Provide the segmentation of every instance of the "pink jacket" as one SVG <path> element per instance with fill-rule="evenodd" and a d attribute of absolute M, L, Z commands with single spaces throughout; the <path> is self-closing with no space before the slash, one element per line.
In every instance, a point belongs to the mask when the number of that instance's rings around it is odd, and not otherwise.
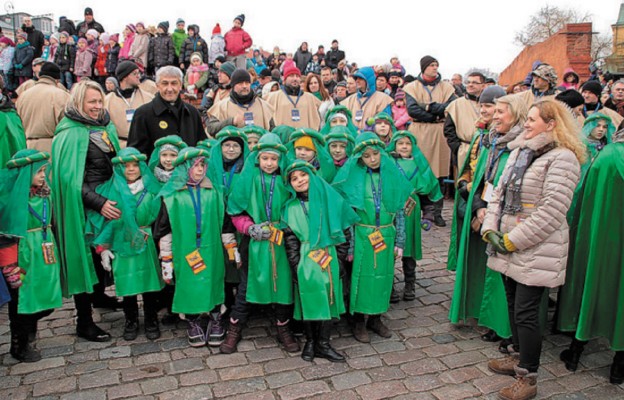
<path fill-rule="evenodd" d="M 393 104 L 392 109 L 392 115 L 395 125 L 398 130 L 403 130 L 407 129 L 406 124 L 413 120 L 408 114 L 406 106 L 400 108 Z"/>
<path fill-rule="evenodd" d="M 76 54 L 74 66 L 74 72 L 76 76 L 81 77 L 90 77 L 92 74 L 92 67 L 93 53 L 86 47 L 84 51 L 77 50 Z"/>
<path fill-rule="evenodd" d="M 224 35 L 225 42 L 225 47 L 226 55 L 234 57 L 240 55 L 245 54 L 246 50 L 252 46 L 253 42 L 250 36 L 247 32 L 240 28 L 233 28 Z"/>
<path fill-rule="evenodd" d="M 125 40 L 121 49 L 119 53 L 119 59 L 128 59 L 130 54 L 131 47 L 134 40 L 135 34 L 130 34 Z"/>

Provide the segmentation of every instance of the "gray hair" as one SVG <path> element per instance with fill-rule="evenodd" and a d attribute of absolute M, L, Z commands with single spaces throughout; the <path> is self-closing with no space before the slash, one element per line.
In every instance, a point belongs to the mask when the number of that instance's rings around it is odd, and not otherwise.
<path fill-rule="evenodd" d="M 612 86 L 615 86 L 617 84 L 623 84 L 624 86 L 624 79 L 620 79 L 616 81 L 615 81 Z"/>
<path fill-rule="evenodd" d="M 178 78 L 181 83 L 183 82 L 183 74 L 181 70 L 177 67 L 173 66 L 165 66 L 163 67 L 158 69 L 156 73 L 156 83 L 158 84 L 162 78 L 163 77 L 165 76 Z"/>

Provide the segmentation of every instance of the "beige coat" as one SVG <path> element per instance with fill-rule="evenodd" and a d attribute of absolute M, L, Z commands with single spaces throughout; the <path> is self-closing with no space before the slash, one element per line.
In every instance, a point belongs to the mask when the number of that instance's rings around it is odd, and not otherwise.
<path fill-rule="evenodd" d="M 246 112 L 253 112 L 254 125 L 260 126 L 266 130 L 270 130 L 270 122 L 274 112 L 273 107 L 267 102 L 257 97 L 252 105 L 248 110 L 238 105 L 231 101 L 221 101 L 215 104 L 208 110 L 208 114 L 216 118 L 221 121 L 238 116 L 242 118 Z"/>
<path fill-rule="evenodd" d="M 130 58 L 136 59 L 145 67 L 147 67 L 148 51 L 150 38 L 149 34 L 145 33 L 146 34 L 136 34 L 132 43 L 129 54 Z"/>
<path fill-rule="evenodd" d="M 461 168 L 467 156 L 474 133 L 476 132 L 475 123 L 479 117 L 479 105 L 477 101 L 463 97 L 454 101 L 447 107 L 446 112 L 447 118 L 450 117 L 455 125 L 457 136 L 462 142 L 458 150 L 458 168 Z"/>
<path fill-rule="evenodd" d="M 544 96 L 537 98 L 533 93 L 531 89 L 524 91 L 517 94 L 514 96 L 517 96 L 524 101 L 527 106 L 527 109 L 531 109 L 530 108 L 536 101 L 548 99 L 554 99 L 556 95 L 550 95 Z"/>
<path fill-rule="evenodd" d="M 482 228 L 481 233 L 493 230 L 508 234 L 509 239 L 518 250 L 507 255 L 497 254 L 488 258 L 488 267 L 505 275 L 524 285 L 533 286 L 556 287 L 564 284 L 568 249 L 568 226 L 566 218 L 580 175 L 580 165 L 574 153 L 566 148 L 558 147 L 538 157 L 526 171 L 522 180 L 521 195 L 522 210 L 515 215 L 502 215 L 500 230 L 497 224 L 500 214 L 500 199 L 503 191 L 502 183 L 511 172 L 521 148 L 540 149 L 553 141 L 552 134 L 543 133 L 529 140 L 525 139 L 524 132 L 508 145 L 512 150 L 498 186 L 495 188 L 492 200 L 488 205 L 487 212 Z"/>
<path fill-rule="evenodd" d="M 53 79 L 45 76 L 40 78 L 34 86 L 23 93 L 18 98 L 16 105 L 18 114 L 22 120 L 27 141 L 27 147 L 41 151 L 50 152 L 54 133 L 57 125 L 64 116 L 65 107 L 71 95 L 65 90 L 57 87 L 57 82 Z"/>
<path fill-rule="evenodd" d="M 146 79 L 139 84 L 139 88 L 143 90 L 145 92 L 150 94 L 155 97 L 156 93 L 158 93 L 158 89 L 156 84 L 153 80 L 149 79 Z"/>
<path fill-rule="evenodd" d="M 426 157 L 432 170 L 436 177 L 444 177 L 449 175 L 450 161 L 450 150 L 443 132 L 444 124 L 444 120 L 434 123 L 423 123 L 414 121 L 408 128 L 417 140 L 418 146 Z M 440 103 L 445 103 L 454 95 L 455 91 L 452 85 L 447 82 L 439 82 L 429 94 L 420 81 L 416 80 L 408 84 L 404 87 L 404 91 L 419 103 L 428 104 L 433 102 Z"/>
<path fill-rule="evenodd" d="M 357 97 L 357 93 L 351 95 L 342 101 L 341 104 L 347 107 L 351 111 L 353 124 L 360 130 L 364 130 L 366 127 L 366 121 L 370 118 L 385 110 L 387 106 L 392 104 L 393 98 L 384 93 L 376 91 L 366 102 L 366 98 L 360 100 L 364 106 L 361 105 Z M 356 114 L 358 110 L 363 110 L 363 116 L 361 120 L 357 121 L 356 118 Z"/>
<path fill-rule="evenodd" d="M 303 91 L 298 101 L 296 96 L 289 96 L 282 90 L 274 92 L 271 92 L 266 100 L 274 109 L 273 119 L 276 126 L 285 125 L 297 128 L 310 128 L 316 130 L 320 130 L 321 121 L 319 111 L 321 103 L 314 95 Z M 295 108 L 293 103 L 297 101 L 297 107 L 300 117 L 300 121 L 293 121 L 291 112 Z M 291 102 L 288 97 L 293 101 Z"/>
<path fill-rule="evenodd" d="M 104 103 L 104 107 L 108 110 L 111 120 L 115 126 L 120 140 L 121 147 L 125 149 L 125 145 L 128 135 L 131 122 L 128 121 L 126 110 L 135 110 L 146 103 L 151 102 L 154 96 L 146 92 L 139 88 L 137 88 L 133 96 L 129 99 L 123 99 L 113 92 L 106 95 Z"/>

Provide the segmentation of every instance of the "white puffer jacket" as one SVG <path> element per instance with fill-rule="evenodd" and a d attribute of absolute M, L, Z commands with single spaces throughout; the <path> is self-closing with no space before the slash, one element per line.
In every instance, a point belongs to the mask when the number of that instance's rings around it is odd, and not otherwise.
<path fill-rule="evenodd" d="M 507 255 L 497 254 L 489 257 L 487 266 L 525 285 L 532 286 L 557 287 L 564 283 L 568 249 L 568 226 L 566 217 L 580 174 L 580 165 L 574 153 L 568 149 L 558 146 L 537 158 L 525 172 L 521 189 L 521 201 L 522 209 L 515 215 L 502 215 L 500 228 L 496 225 L 501 211 L 499 201 L 502 192 L 502 183 L 511 172 L 521 148 L 538 150 L 553 142 L 552 134 L 543 133 L 527 140 L 524 132 L 508 145 L 512 150 L 502 176 L 487 209 L 487 213 L 482 228 L 482 233 L 493 230 L 508 234 L 508 238 L 518 250 Z"/>

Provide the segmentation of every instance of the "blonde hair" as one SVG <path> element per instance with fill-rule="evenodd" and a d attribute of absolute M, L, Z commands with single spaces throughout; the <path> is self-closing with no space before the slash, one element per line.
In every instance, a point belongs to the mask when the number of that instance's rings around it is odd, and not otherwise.
<path fill-rule="evenodd" d="M 544 99 L 533 104 L 532 107 L 536 107 L 542 119 L 547 122 L 552 120 L 556 123 L 553 132 L 554 143 L 559 147 L 563 147 L 573 151 L 579 162 L 584 163 L 587 157 L 587 150 L 585 145 L 581 138 L 581 130 L 579 125 L 567 108 L 558 101 L 551 99 Z"/>
<path fill-rule="evenodd" d="M 496 104 L 501 103 L 506 104 L 509 108 L 509 110 L 513 118 L 511 126 L 513 127 L 517 125 L 523 125 L 527 118 L 528 112 L 529 111 L 525 102 L 517 95 L 506 95 L 496 99 L 495 102 Z"/>
<path fill-rule="evenodd" d="M 66 111 L 68 112 L 72 111 L 87 119 L 91 119 L 83 109 L 83 105 L 87 90 L 92 89 L 98 91 L 102 98 L 102 103 L 104 100 L 105 94 L 101 86 L 97 82 L 89 80 L 82 80 L 73 87 L 72 88 L 71 96 L 66 106 Z M 104 115 L 106 111 L 103 106 L 98 119 L 101 119 Z"/>

